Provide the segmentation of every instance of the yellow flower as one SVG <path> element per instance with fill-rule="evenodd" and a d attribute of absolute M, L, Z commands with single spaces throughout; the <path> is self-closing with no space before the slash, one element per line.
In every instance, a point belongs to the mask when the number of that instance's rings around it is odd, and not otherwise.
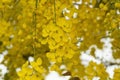
<path fill-rule="evenodd" d="M 42 35 L 43 37 L 47 37 L 49 35 L 46 29 L 43 29 L 42 31 Z"/>
<path fill-rule="evenodd" d="M 31 76 L 29 80 L 43 80 L 39 78 L 42 78 L 38 76 L 34 74 L 34 75 Z"/>
<path fill-rule="evenodd" d="M 58 65 L 55 64 L 51 66 L 50 70 L 55 71 L 53 70 L 58 71 L 60 70 L 60 69 Z"/>
<path fill-rule="evenodd" d="M 55 53 L 50 53 L 50 52 L 46 54 L 47 57 L 50 61 L 55 62 L 56 62 L 56 58 Z"/>
<path fill-rule="evenodd" d="M 96 4 L 96 0 L 92 0 L 92 5 L 95 6 Z"/>
<path fill-rule="evenodd" d="M 39 38 L 39 42 L 41 42 L 41 44 L 46 44 L 47 43 L 47 39 L 40 40 Z"/>
<path fill-rule="evenodd" d="M 58 64 L 59 63 L 62 63 L 62 58 L 59 56 L 57 59 Z"/>
<path fill-rule="evenodd" d="M 17 75 L 20 77 L 24 77 L 26 73 L 22 71 L 18 71 L 20 72 L 17 72 Z"/>
<path fill-rule="evenodd" d="M 27 27 L 27 25 L 25 23 L 22 25 L 23 29 L 26 29 Z"/>
<path fill-rule="evenodd" d="M 32 68 L 28 67 L 28 63 L 27 61 L 24 65 L 23 63 L 22 70 L 17 73 L 19 77 L 23 77 L 23 78 L 27 75 L 31 75 L 33 72 Z"/>
<path fill-rule="evenodd" d="M 46 72 L 45 71 L 43 67 L 42 66 L 38 66 L 34 68 L 37 72 L 42 73 Z"/>
<path fill-rule="evenodd" d="M 46 0 L 40 0 L 40 4 L 46 4 L 44 3 L 48 1 Z"/>
<path fill-rule="evenodd" d="M 59 35 L 60 34 L 54 33 L 52 37 L 53 37 L 56 42 L 60 42 L 61 39 Z"/>
<path fill-rule="evenodd" d="M 40 58 L 38 58 L 36 62 L 39 66 L 40 65 L 42 64 L 42 59 Z"/>
<path fill-rule="evenodd" d="M 18 35 L 22 35 L 23 33 L 22 29 L 21 31 L 20 29 L 18 32 Z"/>
<path fill-rule="evenodd" d="M 120 3 L 115 3 L 115 7 L 117 8 L 120 8 Z"/>
<path fill-rule="evenodd" d="M 49 58 L 53 58 L 54 59 L 55 58 L 55 54 L 54 53 L 50 53 L 50 52 L 45 55 Z"/>
<path fill-rule="evenodd" d="M 11 0 L 2 0 L 3 3 L 7 3 L 11 2 Z"/>
<path fill-rule="evenodd" d="M 67 34 L 66 36 L 65 34 L 62 38 L 63 42 L 67 42 L 68 40 Z"/>
<path fill-rule="evenodd" d="M 100 3 L 99 7 L 102 8 L 104 7 L 104 4 L 102 3 Z"/>
<path fill-rule="evenodd" d="M 24 68 L 28 67 L 28 61 L 24 64 L 23 64 L 22 68 Z"/>
<path fill-rule="evenodd" d="M 56 45 L 56 43 L 53 39 L 49 39 L 48 41 L 49 47 L 52 51 L 55 47 Z"/>

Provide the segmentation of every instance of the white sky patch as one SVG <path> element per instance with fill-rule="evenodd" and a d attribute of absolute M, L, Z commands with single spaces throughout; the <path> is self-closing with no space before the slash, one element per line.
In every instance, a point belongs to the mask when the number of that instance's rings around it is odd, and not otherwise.
<path fill-rule="evenodd" d="M 82 4 L 82 0 L 80 0 L 77 2 L 73 1 L 74 7 L 77 9 L 79 9 L 79 5 Z"/>
<path fill-rule="evenodd" d="M 15 37 L 14 36 L 13 33 L 10 37 L 11 39 Z"/>
<path fill-rule="evenodd" d="M 102 38 L 104 39 L 100 39 L 102 40 L 100 41 L 104 43 L 103 48 L 104 49 L 98 49 L 96 45 L 93 45 L 89 47 L 89 49 L 81 53 L 80 59 L 81 59 L 83 65 L 86 66 L 88 65 L 90 61 L 92 61 L 98 63 L 102 63 L 106 65 L 108 64 L 109 65 L 111 63 L 118 63 L 119 64 L 120 63 L 120 59 L 114 59 L 112 53 L 112 43 L 111 45 L 112 39 L 110 38 Z M 114 73 L 114 69 L 120 67 L 118 65 L 114 65 L 112 66 L 108 66 L 106 67 L 106 71 L 109 75 L 112 80 Z M 91 48 L 95 48 L 96 52 L 95 50 L 95 57 L 94 57 L 91 55 L 90 54 Z M 100 80 L 95 78 L 94 78 L 93 80 Z"/>
<path fill-rule="evenodd" d="M 115 12 L 118 14 L 120 14 L 120 11 L 118 10 Z"/>
<path fill-rule="evenodd" d="M 78 43 L 76 44 L 78 48 L 79 46 L 80 48 L 81 42 L 85 39 L 82 37 L 83 38 L 77 37 Z"/>
<path fill-rule="evenodd" d="M 98 16 L 95 18 L 98 20 L 102 19 Z"/>
<path fill-rule="evenodd" d="M 52 71 L 46 76 L 45 80 L 69 80 L 70 76 L 60 76 L 56 71 Z"/>
<path fill-rule="evenodd" d="M 78 5 L 74 5 L 75 8 L 78 9 L 79 9 L 79 6 Z"/>
<path fill-rule="evenodd" d="M 6 50 L 1 53 L 3 54 L 0 54 L 0 69 L 1 71 L 0 70 L 1 77 L 0 75 L 0 80 L 4 80 L 2 79 L 7 72 L 8 72 L 7 67 L 3 64 L 1 64 L 1 63 L 4 59 L 4 56 L 8 54 L 8 51 Z"/>
<path fill-rule="evenodd" d="M 78 4 L 82 4 L 82 0 L 77 1 L 79 2 L 75 2 Z"/>
<path fill-rule="evenodd" d="M 67 16 L 65 16 L 65 19 L 67 20 L 71 19 Z"/>
<path fill-rule="evenodd" d="M 106 70 L 106 72 L 110 75 L 108 76 L 112 79 L 114 75 L 114 69 L 116 68 L 120 68 L 120 66 L 116 65 L 112 65 L 114 66 L 108 66 Z"/>
<path fill-rule="evenodd" d="M 60 68 L 61 69 L 66 69 L 66 66 L 65 65 L 61 65 Z"/>
<path fill-rule="evenodd" d="M 102 38 L 104 39 L 100 39 L 102 40 L 100 41 L 104 43 L 102 52 L 101 55 L 102 53 L 102 58 L 103 62 L 112 62 L 114 59 L 112 55 L 112 44 L 111 43 L 112 39 L 108 38 Z M 97 54 L 97 53 L 96 52 L 96 54 Z M 100 53 L 99 52 L 99 54 L 100 54 Z"/>
<path fill-rule="evenodd" d="M 90 8 L 93 8 L 93 5 L 89 5 Z"/>
<path fill-rule="evenodd" d="M 102 62 L 103 63 L 109 62 L 113 62 L 114 60 L 113 56 L 112 55 L 112 48 L 111 50 L 112 46 L 111 41 L 113 41 L 109 38 L 103 38 L 105 39 L 100 39 L 102 40 L 100 41 L 104 43 L 103 48 L 104 49 L 98 49 L 96 45 L 93 45 L 89 47 L 89 49 L 81 53 L 80 59 L 81 59 L 83 64 L 86 66 L 87 66 L 90 61 L 92 61 L 98 63 L 98 64 Z M 91 54 L 90 56 L 90 52 L 92 48 L 95 48 L 95 56 L 94 58 Z"/>
<path fill-rule="evenodd" d="M 95 63 L 100 64 L 102 62 L 98 59 L 97 59 L 91 55 L 90 54 L 92 48 L 98 49 L 97 48 L 97 46 L 95 45 L 93 45 L 89 47 L 89 49 L 81 53 L 80 59 L 82 60 L 82 64 L 85 66 L 88 66 L 90 61 L 97 62 Z"/>
<path fill-rule="evenodd" d="M 78 46 L 76 47 L 80 47 L 81 43 L 82 42 L 78 42 L 76 45 Z"/>
<path fill-rule="evenodd" d="M 21 68 L 16 68 L 16 72 L 17 72 L 21 71 Z"/>
<path fill-rule="evenodd" d="M 34 58 L 30 56 L 28 59 L 29 63 L 30 62 L 34 61 Z"/>
<path fill-rule="evenodd" d="M 1 53 L 4 55 L 4 56 L 8 54 L 8 51 L 6 50 Z"/>
<path fill-rule="evenodd" d="M 3 61 L 4 57 L 4 55 L 2 54 L 0 54 L 0 63 Z"/>
<path fill-rule="evenodd" d="M 84 2 L 85 5 L 88 5 L 88 2 Z"/>
<path fill-rule="evenodd" d="M 8 49 L 12 49 L 13 47 L 13 45 L 11 44 L 5 47 Z"/>
<path fill-rule="evenodd" d="M 63 14 L 67 13 L 71 13 L 69 12 L 71 11 L 66 8 L 63 9 Z"/>
<path fill-rule="evenodd" d="M 96 64 L 100 64 L 101 62 L 101 61 L 94 58 L 94 57 L 87 53 L 81 53 L 80 59 L 82 60 L 82 64 L 85 66 L 88 66 L 89 62 L 92 61 L 98 63 Z"/>
<path fill-rule="evenodd" d="M 91 80 L 100 80 L 100 77 L 93 77 L 93 79 Z"/>
<path fill-rule="evenodd" d="M 4 80 L 2 79 L 4 76 L 8 71 L 6 66 L 2 64 L 0 64 L 0 68 L 1 72 L 0 71 L 1 77 L 0 75 L 0 80 Z"/>
<path fill-rule="evenodd" d="M 73 18 L 77 18 L 78 13 L 75 12 L 73 15 Z"/>

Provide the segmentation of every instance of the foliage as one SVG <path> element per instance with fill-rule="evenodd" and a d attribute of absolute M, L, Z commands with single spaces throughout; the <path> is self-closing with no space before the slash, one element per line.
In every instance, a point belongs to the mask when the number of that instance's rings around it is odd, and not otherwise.
<path fill-rule="evenodd" d="M 90 62 L 88 66 L 86 67 L 81 64 L 81 60 L 79 58 L 79 54 L 80 56 L 81 52 L 87 50 L 90 46 L 94 44 L 98 46 L 97 47 L 102 49 L 103 45 L 103 43 L 99 41 L 103 38 L 109 37 L 113 39 L 112 46 L 114 58 L 119 59 L 120 57 L 120 21 L 120 14 L 116 13 L 120 10 L 120 1 L 118 0 L 82 0 L 82 3 L 78 3 L 77 4 L 78 0 L 0 0 L 0 52 L 3 52 L 4 50 L 8 50 L 8 54 L 3 58 L 5 58 L 3 62 L 1 63 L 5 64 L 8 68 L 9 72 L 5 75 L 5 80 L 44 80 L 46 74 L 47 75 L 52 69 L 60 73 L 58 74 L 64 75 L 61 73 L 65 70 L 69 72 L 72 77 L 70 80 L 76 80 L 80 79 L 84 80 L 86 76 L 89 80 L 91 80 L 95 76 L 99 76 L 101 80 L 105 80 L 109 79 L 109 75 L 107 74 L 105 70 L 106 68 L 103 63 L 99 64 L 93 63 L 95 62 Z M 115 70 L 114 80 L 118 80 L 120 76 L 120 74 L 116 72 L 120 70 L 118 69 Z M 28 61 L 28 59 L 31 55 L 35 60 L 31 62 Z M 60 65 L 64 65 L 68 68 L 64 69 L 60 69 Z M 21 66 L 21 71 L 17 72 L 16 73 L 16 68 L 20 68 Z M 80 43 L 80 47 L 76 45 Z M 76 8 L 75 6 L 79 7 L 80 8 Z M 105 33 L 108 32 L 108 34 Z"/>

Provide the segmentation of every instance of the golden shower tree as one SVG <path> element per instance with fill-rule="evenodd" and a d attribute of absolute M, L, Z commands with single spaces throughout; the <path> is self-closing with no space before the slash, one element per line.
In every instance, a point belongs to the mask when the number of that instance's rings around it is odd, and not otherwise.
<path fill-rule="evenodd" d="M 111 79 L 106 71 L 106 67 L 103 63 L 99 64 L 91 61 L 87 67 L 81 64 L 81 61 L 79 57 L 81 54 L 81 52 L 87 50 L 92 44 L 97 45 L 97 47 L 101 49 L 103 48 L 103 44 L 100 40 L 108 37 L 113 39 L 112 44 L 113 55 L 115 59 L 119 59 L 120 57 L 120 14 L 118 13 L 120 10 L 120 0 L 65 0 L 0 0 L 0 50 L 1 54 L 4 50 L 8 50 L 8 54 L 4 56 L 3 64 L 7 66 L 8 70 L 3 80 L 44 80 L 46 75 L 51 71 L 57 71 L 60 75 L 67 76 L 67 75 L 71 76 L 71 80 L 85 80 L 85 76 L 88 80 L 92 80 L 93 77 L 96 76 L 100 77 L 100 80 L 120 80 L 120 69 L 115 69 L 115 73 L 113 79 Z M 28 57 L 33 57 L 35 61 L 28 61 Z M 67 69 L 60 69 L 60 65 L 65 65 Z M 91 55 L 94 56 L 95 49 L 91 50 Z M 17 68 L 21 68 L 21 70 L 17 72 L 16 71 Z M 66 70 L 66 73 L 61 73 Z M 105 33 L 108 32 L 108 34 Z"/>

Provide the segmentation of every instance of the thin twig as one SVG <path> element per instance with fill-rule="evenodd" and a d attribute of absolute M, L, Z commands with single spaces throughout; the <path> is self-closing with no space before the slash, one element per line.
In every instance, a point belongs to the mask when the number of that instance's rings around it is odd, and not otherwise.
<path fill-rule="evenodd" d="M 54 22 L 56 25 L 56 0 L 54 0 Z"/>
<path fill-rule="evenodd" d="M 36 50 L 36 45 L 35 45 L 37 34 L 37 30 L 36 32 L 37 28 L 36 30 L 37 21 L 37 17 L 36 19 L 37 14 L 36 13 L 38 5 L 38 0 L 36 0 L 35 5 L 35 6 L 34 19 L 33 18 L 34 24 L 34 28 L 35 34 L 33 36 L 33 44 L 34 42 L 33 47 L 33 52 L 35 56 Z"/>

